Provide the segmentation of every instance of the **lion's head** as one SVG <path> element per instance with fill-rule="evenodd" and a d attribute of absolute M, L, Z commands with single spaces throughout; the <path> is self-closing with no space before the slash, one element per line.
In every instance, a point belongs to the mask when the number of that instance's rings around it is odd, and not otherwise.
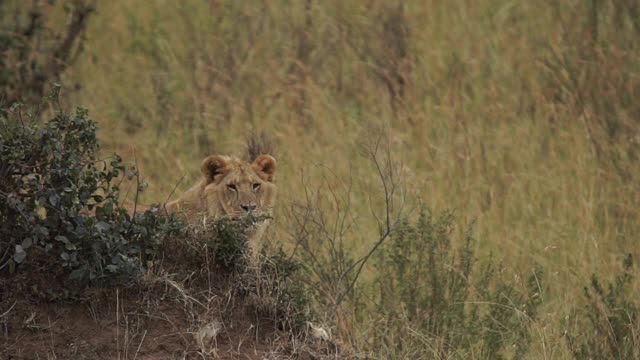
<path fill-rule="evenodd" d="M 271 155 L 259 155 L 252 164 L 232 157 L 215 155 L 206 158 L 203 162 L 201 168 L 204 178 L 203 189 L 208 215 L 214 217 L 225 215 L 237 216 L 249 213 L 259 213 L 271 210 L 275 204 L 276 190 L 275 179 L 276 161 Z"/>

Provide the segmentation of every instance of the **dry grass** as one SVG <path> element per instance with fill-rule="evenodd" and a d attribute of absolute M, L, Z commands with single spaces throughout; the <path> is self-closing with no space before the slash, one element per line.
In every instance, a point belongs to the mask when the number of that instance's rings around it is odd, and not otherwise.
<path fill-rule="evenodd" d="M 476 218 L 480 253 L 496 252 L 512 272 L 527 273 L 535 261 L 545 266 L 549 287 L 538 331 L 546 340 L 534 348 L 534 358 L 565 358 L 559 323 L 593 271 L 610 277 L 624 251 L 639 255 L 635 237 L 640 229 L 640 182 L 638 113 L 639 77 L 636 17 L 618 9 L 632 2 L 605 1 L 595 10 L 578 1 L 549 2 L 469 1 L 384 1 L 369 3 L 333 1 L 277 2 L 187 1 L 101 1 L 87 33 L 84 56 L 65 74 L 64 83 L 82 83 L 81 91 L 69 91 L 72 103 L 88 107 L 100 125 L 105 152 L 115 150 L 137 161 L 150 186 L 143 202 L 163 201 L 185 174 L 177 192 L 184 190 L 197 179 L 200 159 L 212 153 L 243 153 L 246 133 L 264 131 L 276 139 L 278 150 L 281 207 L 303 196 L 303 186 L 342 189 L 346 184 L 338 179 L 354 179 L 356 184 L 350 194 L 357 228 L 346 241 L 357 256 L 362 256 L 377 238 L 375 222 L 368 214 L 368 192 L 377 176 L 366 161 L 354 155 L 368 127 L 383 125 L 389 128 L 394 154 L 410 169 L 409 188 L 434 210 L 453 208 L 463 224 Z M 272 238 L 286 240 L 287 219 L 279 211 L 274 222 Z"/>

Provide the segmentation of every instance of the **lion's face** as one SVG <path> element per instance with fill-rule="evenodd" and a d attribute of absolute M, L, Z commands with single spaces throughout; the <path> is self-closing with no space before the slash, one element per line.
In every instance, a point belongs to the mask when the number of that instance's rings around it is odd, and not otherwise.
<path fill-rule="evenodd" d="M 268 211 L 275 205 L 276 187 L 274 180 L 276 165 L 276 161 L 271 155 L 260 155 L 252 164 L 234 158 L 223 156 L 210 156 L 203 161 L 202 171 L 205 178 L 204 191 L 208 215 L 216 217 L 224 215 L 239 216 L 252 212 L 257 213 Z"/>

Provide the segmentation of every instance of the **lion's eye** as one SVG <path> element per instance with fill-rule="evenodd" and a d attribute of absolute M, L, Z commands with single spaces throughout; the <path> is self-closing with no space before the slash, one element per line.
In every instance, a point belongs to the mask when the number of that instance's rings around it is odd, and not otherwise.
<path fill-rule="evenodd" d="M 229 189 L 233 191 L 237 191 L 237 188 L 235 184 L 229 184 L 227 185 L 228 189 Z"/>
<path fill-rule="evenodd" d="M 261 185 L 260 183 L 254 183 L 253 186 L 253 190 L 256 191 L 260 189 Z"/>

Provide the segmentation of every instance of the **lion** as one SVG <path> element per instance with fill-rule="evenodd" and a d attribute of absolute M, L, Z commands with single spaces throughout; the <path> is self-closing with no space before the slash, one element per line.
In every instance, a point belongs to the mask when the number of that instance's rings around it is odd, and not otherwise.
<path fill-rule="evenodd" d="M 270 214 L 275 204 L 277 189 L 275 182 L 276 162 L 274 157 L 262 154 L 256 157 L 252 163 L 246 162 L 230 156 L 214 155 L 204 159 L 201 166 L 202 176 L 201 180 L 175 200 L 165 204 L 165 208 L 168 214 L 175 214 L 191 222 L 195 220 L 225 216 L 237 217 L 249 214 Z M 259 243 L 269 222 L 267 219 L 251 233 L 248 239 L 249 254 L 252 260 L 256 259 L 259 249 Z"/>

